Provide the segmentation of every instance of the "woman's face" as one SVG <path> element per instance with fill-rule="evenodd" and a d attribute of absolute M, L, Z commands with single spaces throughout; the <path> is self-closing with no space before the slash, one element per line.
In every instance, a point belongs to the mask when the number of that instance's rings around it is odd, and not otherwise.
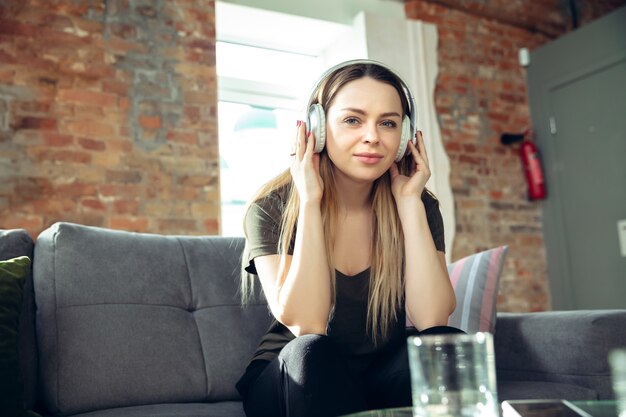
<path fill-rule="evenodd" d="M 336 169 L 347 177 L 358 182 L 371 182 L 382 176 L 390 167 L 394 161 L 400 142 L 403 113 L 400 97 L 396 89 L 392 86 L 369 77 L 364 77 L 347 83 L 338 91 L 326 112 L 327 124 L 326 150 Z"/>

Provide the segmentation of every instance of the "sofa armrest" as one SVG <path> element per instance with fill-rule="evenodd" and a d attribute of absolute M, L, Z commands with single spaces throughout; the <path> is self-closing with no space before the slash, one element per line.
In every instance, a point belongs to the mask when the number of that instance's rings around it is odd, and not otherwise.
<path fill-rule="evenodd" d="M 495 336 L 496 366 L 499 380 L 562 382 L 595 389 L 601 399 L 613 397 L 610 379 L 610 370 L 607 359 L 609 351 L 614 348 L 626 346 L 626 310 L 578 310 L 574 311 L 557 311 L 533 313 L 498 313 Z"/>

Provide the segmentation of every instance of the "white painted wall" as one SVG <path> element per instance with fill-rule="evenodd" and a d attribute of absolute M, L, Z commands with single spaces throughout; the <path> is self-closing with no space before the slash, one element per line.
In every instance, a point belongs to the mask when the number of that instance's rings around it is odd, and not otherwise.
<path fill-rule="evenodd" d="M 438 34 L 434 25 L 410 19 L 364 13 L 363 18 L 367 42 L 368 57 L 385 63 L 395 69 L 402 77 L 412 90 L 415 99 L 417 118 L 417 128 L 423 132 L 425 145 L 431 168 L 431 177 L 426 186 L 439 198 L 445 228 L 446 254 L 449 261 L 456 227 L 453 196 L 449 180 L 450 166 L 448 157 L 443 146 L 434 100 L 436 80 L 438 72 L 437 50 Z"/>
<path fill-rule="evenodd" d="M 219 0 L 225 3 L 229 3 L 294 15 L 323 20 L 343 24 L 352 25 L 354 19 L 357 14 L 362 11 L 382 16 L 405 18 L 404 6 L 403 2 L 395 0 L 277 0 Z"/>

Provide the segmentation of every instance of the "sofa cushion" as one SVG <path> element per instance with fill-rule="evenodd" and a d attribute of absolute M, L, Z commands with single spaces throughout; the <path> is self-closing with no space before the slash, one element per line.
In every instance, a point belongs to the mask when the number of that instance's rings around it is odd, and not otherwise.
<path fill-rule="evenodd" d="M 594 400 L 598 399 L 598 392 L 593 389 L 571 384 L 550 382 L 530 381 L 498 381 L 498 401 L 513 400 L 544 399 L 566 399 L 572 401 L 581 400 Z"/>
<path fill-rule="evenodd" d="M 37 385 L 37 370 L 38 364 L 35 331 L 35 308 L 31 268 L 28 269 L 22 289 L 22 300 L 18 333 L 20 373 L 23 381 L 23 396 L 26 409 L 31 409 L 35 406 Z M 14 229 L 10 230 L 0 230 L 0 260 L 6 260 L 22 256 L 32 259 L 33 255 L 34 243 L 27 231 L 23 229 Z"/>
<path fill-rule="evenodd" d="M 224 401 L 217 403 L 199 403 L 177 404 L 164 404 L 141 406 L 119 408 L 85 413 L 72 416 L 73 417 L 226 417 L 246 417 L 241 402 Z"/>
<path fill-rule="evenodd" d="M 497 310 L 496 306 L 498 287 L 505 257 L 509 246 L 503 246 L 467 256 L 447 265 L 449 275 L 456 296 L 456 306 L 455 310 L 448 320 L 448 325 L 462 330 L 468 333 L 483 332 L 494 333 Z M 406 315 L 406 326 L 413 329 L 414 325 Z"/>
<path fill-rule="evenodd" d="M 59 222 L 39 236 L 35 250 L 34 284 L 37 296 L 37 323 L 43 398 L 46 405 L 53 413 L 74 414 L 110 408 L 152 404 L 235 400 L 239 398 L 234 386 L 250 358 L 260 338 L 270 324 L 267 306 L 260 304 L 242 308 L 238 296 L 240 257 L 243 246 L 243 238 L 166 236 L 125 232 Z"/>
<path fill-rule="evenodd" d="M 614 397 L 611 385 L 611 373 L 608 361 L 608 352 L 618 347 L 626 346 L 626 333 L 622 330 L 626 321 L 626 310 L 577 310 L 573 311 L 554 311 L 534 313 L 499 313 L 495 338 L 496 366 L 499 380 L 528 381 L 538 383 L 547 382 L 576 385 L 595 391 L 599 399 L 610 399 Z"/>
<path fill-rule="evenodd" d="M 448 265 L 448 269 L 451 281 L 455 291 L 456 299 L 456 309 L 450 317 L 447 325 L 459 328 L 468 333 L 474 333 L 480 331 L 494 333 L 496 320 L 496 305 L 499 282 L 505 258 L 508 251 L 507 245 L 473 254 Z"/>

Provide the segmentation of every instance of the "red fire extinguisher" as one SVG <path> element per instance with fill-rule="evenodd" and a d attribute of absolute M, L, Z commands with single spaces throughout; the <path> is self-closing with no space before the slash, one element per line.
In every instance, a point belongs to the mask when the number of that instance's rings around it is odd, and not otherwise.
<path fill-rule="evenodd" d="M 521 144 L 520 149 L 520 153 L 525 174 L 528 190 L 528 196 L 530 200 L 540 200 L 546 198 L 546 189 L 545 180 L 537 147 L 530 139 L 524 139 Z"/>

